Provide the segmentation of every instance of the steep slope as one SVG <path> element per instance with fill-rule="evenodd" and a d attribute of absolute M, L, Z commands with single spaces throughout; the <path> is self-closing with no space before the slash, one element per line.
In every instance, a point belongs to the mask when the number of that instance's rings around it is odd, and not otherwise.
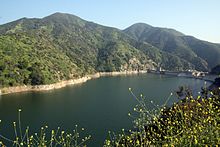
<path fill-rule="evenodd" d="M 146 55 L 148 55 L 149 58 L 156 63 L 157 63 L 157 67 L 162 67 L 164 69 L 174 71 L 183 71 L 191 69 L 195 69 L 195 65 L 177 56 L 167 52 L 165 52 L 155 47 L 148 43 L 144 42 L 137 42 L 134 46 L 140 50 Z"/>
<path fill-rule="evenodd" d="M 192 37 L 186 36 L 183 34 L 177 31 L 172 29 L 153 27 L 146 24 L 140 23 L 131 26 L 124 30 L 124 32 L 128 34 L 128 35 L 141 42 L 146 42 L 166 52 L 170 53 L 179 57 L 186 60 L 194 65 L 196 69 L 201 70 L 209 70 L 214 66 L 220 63 L 220 47 L 216 44 L 205 42 Z"/>
<path fill-rule="evenodd" d="M 207 61 L 208 64 L 210 68 L 216 67 L 215 66 L 220 64 L 220 46 L 217 44 L 212 43 L 204 41 L 199 40 L 191 36 L 182 36 L 181 39 L 183 39 L 185 43 L 188 46 L 200 57 L 206 61 Z"/>
<path fill-rule="evenodd" d="M 0 54 L 1 58 L 0 65 L 0 86 L 31 85 L 46 84 L 81 76 L 99 71 L 110 71 L 133 70 L 137 70 L 151 68 L 155 66 L 153 63 L 148 61 L 149 58 L 139 50 L 129 44 L 130 38 L 119 30 L 114 28 L 106 27 L 90 22 L 84 20 L 74 15 L 59 13 L 54 14 L 42 19 L 28 19 L 24 18 L 11 23 L 0 26 Z"/>
<path fill-rule="evenodd" d="M 161 66 L 163 69 L 180 71 L 179 70 L 197 69 L 204 70 L 208 68 L 207 64 L 214 64 L 219 61 L 214 59 L 218 57 L 218 49 L 219 45 L 212 44 L 200 41 L 197 42 L 172 29 L 159 29 L 148 25 L 142 24 L 135 25 L 129 29 L 122 31 L 118 29 L 104 26 L 84 20 L 76 16 L 62 13 L 56 13 L 41 19 L 33 18 L 34 19 L 23 18 L 13 22 L 5 24 L 0 26 L 0 87 L 14 86 L 19 85 L 32 85 L 47 84 L 82 76 L 93 73 L 103 71 L 147 70 Z M 214 60 L 206 56 L 208 46 L 213 52 Z M 205 55 L 199 51 L 204 50 Z"/>
<path fill-rule="evenodd" d="M 59 80 L 68 79 L 78 76 L 78 69 L 76 65 L 72 63 L 68 56 L 67 56 L 61 51 L 57 49 L 55 45 L 48 41 L 47 38 L 40 36 L 32 38 L 25 35 L 11 34 L 9 35 L 0 35 L 0 84 L 2 86 L 14 86 L 22 84 L 29 84 L 36 85 L 49 83 L 53 83 Z"/>

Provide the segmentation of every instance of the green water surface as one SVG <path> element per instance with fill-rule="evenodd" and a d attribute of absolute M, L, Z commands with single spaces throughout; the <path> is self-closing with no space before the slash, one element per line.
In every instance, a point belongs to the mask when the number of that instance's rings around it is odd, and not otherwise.
<path fill-rule="evenodd" d="M 95 147 L 102 146 L 105 139 L 108 135 L 108 130 L 118 132 L 123 128 L 127 130 L 132 128 L 132 118 L 128 117 L 128 113 L 133 111 L 133 108 L 138 102 L 133 98 L 128 89 L 130 86 L 137 96 L 141 94 L 145 95 L 149 103 L 149 109 L 152 109 L 152 104 L 149 102 L 152 100 L 159 105 L 163 104 L 166 100 L 170 93 L 175 91 L 180 85 L 188 85 L 193 89 L 195 93 L 204 85 L 204 81 L 196 79 L 191 79 L 180 77 L 172 77 L 164 75 L 144 74 L 139 75 L 120 76 L 110 77 L 103 77 L 96 79 L 94 79 L 82 84 L 71 86 L 52 91 L 42 92 L 34 92 L 21 93 L 6 95 L 0 97 L 0 119 L 2 122 L 0 125 L 0 133 L 8 137 L 12 136 L 13 132 L 13 127 L 12 122 L 17 120 L 17 112 L 20 107 L 22 110 L 22 127 L 30 126 L 30 129 L 34 132 L 39 131 L 41 126 L 47 125 L 52 129 L 58 128 L 58 126 L 65 130 L 73 130 L 76 124 L 80 127 L 86 128 L 85 129 L 86 134 L 92 135 L 92 139 L 88 142 L 88 146 Z M 170 104 L 178 99 L 172 98 L 169 102 Z"/>

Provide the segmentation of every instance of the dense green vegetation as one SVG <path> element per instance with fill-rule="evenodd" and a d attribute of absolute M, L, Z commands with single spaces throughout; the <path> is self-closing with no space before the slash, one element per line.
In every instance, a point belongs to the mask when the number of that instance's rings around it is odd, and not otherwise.
<path fill-rule="evenodd" d="M 204 88 L 199 96 L 195 98 L 189 90 L 184 90 L 180 92 L 183 94 L 178 93 L 178 97 L 181 96 L 182 100 L 177 103 L 175 103 L 170 107 L 166 107 L 166 105 L 159 107 L 152 102 L 152 105 L 155 105 L 155 110 L 149 111 L 146 105 L 146 99 L 142 95 L 138 98 L 131 92 L 137 100 L 138 104 L 136 108 L 134 108 L 135 113 L 129 114 L 134 119 L 134 128 L 128 132 L 123 129 L 121 134 L 110 133 L 109 138 L 105 142 L 105 147 L 119 147 L 136 146 L 134 147 L 153 146 L 214 146 L 220 144 L 220 123 L 219 125 L 220 117 L 220 108 L 219 110 L 220 102 L 220 95 L 219 88 L 211 92 Z"/>
<path fill-rule="evenodd" d="M 77 66 L 73 63 L 71 61 L 68 56 L 67 56 L 61 51 L 57 49 L 50 42 L 43 38 L 30 38 L 29 36 L 23 35 L 13 34 L 8 35 L 0 35 L 0 49 L 1 47 L 0 54 L 1 59 L 0 62 L 0 82 L 1 86 L 13 86 L 25 84 L 37 85 L 42 84 L 52 83 L 58 80 L 68 79 L 77 76 Z"/>
<path fill-rule="evenodd" d="M 146 42 L 156 47 L 161 50 L 172 54 L 177 56 L 182 59 L 184 59 L 190 63 L 194 65 L 197 70 L 209 70 L 220 63 L 220 49 L 218 44 L 216 44 L 204 41 L 199 40 L 191 36 L 187 36 L 177 31 L 172 29 L 153 27 L 146 24 L 140 23 L 136 24 L 135 24 L 124 30 L 124 32 L 131 36 L 138 41 L 142 42 Z"/>
<path fill-rule="evenodd" d="M 147 70 L 160 66 L 164 69 L 178 71 L 190 69 L 204 70 L 208 70 L 216 65 L 220 63 L 220 49 L 219 45 L 214 44 L 198 40 L 194 38 L 186 36 L 174 30 L 159 28 L 155 28 L 145 24 L 136 24 L 123 31 L 113 28 L 103 26 L 83 20 L 76 16 L 68 14 L 56 13 L 42 19 L 29 19 L 25 18 L 6 24 L 0 26 L 0 87 L 4 87 L 20 85 L 34 85 L 47 84 L 82 76 L 93 73 L 103 71 Z"/>

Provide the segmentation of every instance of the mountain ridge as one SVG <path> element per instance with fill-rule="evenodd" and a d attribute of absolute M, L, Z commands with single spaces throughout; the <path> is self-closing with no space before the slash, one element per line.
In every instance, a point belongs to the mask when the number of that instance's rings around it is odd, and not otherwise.
<path fill-rule="evenodd" d="M 136 24 L 133 25 L 123 30 L 125 32 L 131 36 L 138 41 L 147 42 L 162 50 L 176 55 L 180 57 L 185 59 L 190 62 L 194 62 L 194 60 L 199 61 L 202 63 L 200 66 L 208 66 L 207 70 L 219 64 L 219 60 L 220 56 L 219 52 L 220 50 L 217 44 L 204 41 L 198 39 L 192 36 L 188 36 L 178 32 L 178 31 L 171 29 L 167 29 L 155 27 L 152 28 L 154 29 L 150 29 L 147 25 L 144 30 L 142 27 L 141 30 L 143 31 L 138 33 L 143 35 L 137 37 L 137 35 L 133 32 L 138 32 L 139 27 L 135 27 Z M 214 46 L 212 48 L 215 53 L 215 55 L 219 55 L 218 56 L 214 58 L 212 58 L 217 60 L 213 61 L 212 59 L 208 59 L 208 54 L 200 54 L 202 53 L 198 51 L 198 46 L 201 44 L 206 45 L 208 49 L 210 46 Z M 203 68 L 198 69 L 203 71 Z"/>
<path fill-rule="evenodd" d="M 189 37 L 185 37 L 185 35 L 173 29 L 161 28 L 155 27 L 142 23 L 134 24 L 132 29 L 121 30 L 116 28 L 103 26 L 80 18 L 74 15 L 63 13 L 55 13 L 40 19 L 38 18 L 23 18 L 0 26 L 0 56 L 2 59 L 0 62 L 0 86 L 4 87 L 22 85 L 37 85 L 54 83 L 61 80 L 65 80 L 85 76 L 83 75 L 99 72 L 141 70 L 154 69 L 158 67 L 168 70 L 180 71 L 184 70 L 193 69 L 208 71 L 213 66 L 220 63 L 216 58 L 220 57 L 220 46 L 216 44 L 212 44 Z M 207 54 L 211 49 L 214 58 L 209 58 L 205 55 L 199 52 L 199 48 Z"/>

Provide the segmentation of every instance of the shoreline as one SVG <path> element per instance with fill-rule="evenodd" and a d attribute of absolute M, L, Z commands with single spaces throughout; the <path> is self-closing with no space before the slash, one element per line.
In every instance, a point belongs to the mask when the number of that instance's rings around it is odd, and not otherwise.
<path fill-rule="evenodd" d="M 84 76 L 84 77 L 74 79 L 66 80 L 54 83 L 53 84 L 37 85 L 32 86 L 30 85 L 17 86 L 11 87 L 5 87 L 0 89 L 0 96 L 14 93 L 29 92 L 36 92 L 45 91 L 54 90 L 66 87 L 67 86 L 81 84 L 86 82 L 89 80 L 99 78 L 105 76 L 112 76 L 127 75 L 143 73 L 147 73 L 147 71 L 126 71 L 122 72 L 100 72 L 93 74 Z"/>
<path fill-rule="evenodd" d="M 52 84 L 38 85 L 33 85 L 35 86 L 30 85 L 16 86 L 12 87 L 8 87 L 0 88 L 0 96 L 9 94 L 25 92 L 37 92 L 54 90 L 66 87 L 67 86 L 75 85 L 84 83 L 88 81 L 89 80 L 98 78 L 106 76 L 111 76 L 128 75 L 136 74 L 149 73 L 145 70 L 140 70 L 142 71 L 132 71 L 114 72 L 97 72 L 97 73 L 84 76 L 84 77 L 67 80 L 57 82 Z M 203 80 L 213 83 L 213 81 L 212 80 L 195 77 L 194 77 L 182 76 L 186 78 L 191 78 Z M 164 75 L 177 76 L 177 75 L 164 74 Z M 152 73 L 155 74 L 159 74 L 157 73 Z"/>

